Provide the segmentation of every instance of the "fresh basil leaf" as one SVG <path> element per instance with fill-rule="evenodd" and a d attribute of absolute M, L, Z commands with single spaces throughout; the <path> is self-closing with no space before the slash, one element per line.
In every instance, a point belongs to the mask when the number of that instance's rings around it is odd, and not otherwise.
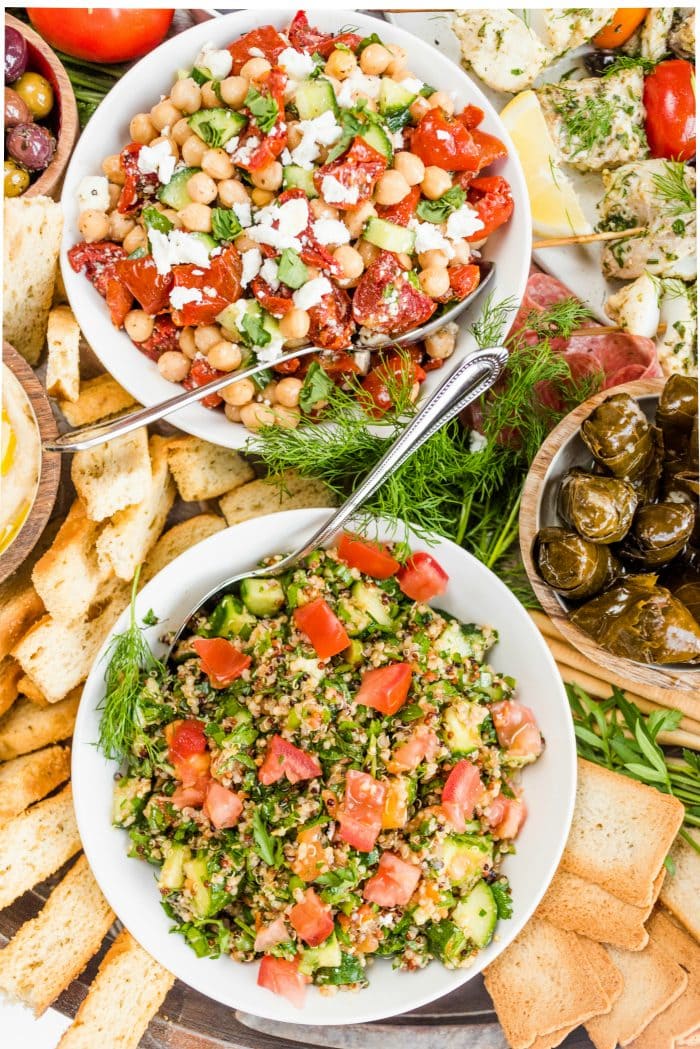
<path fill-rule="evenodd" d="M 314 361 L 310 366 L 301 389 L 299 402 L 303 411 L 309 411 L 318 403 L 326 400 L 329 392 L 333 386 L 332 381 L 318 362 Z"/>
<path fill-rule="evenodd" d="M 356 135 L 360 133 L 364 127 L 364 123 L 358 119 L 356 113 L 350 110 L 341 110 L 340 115 L 340 122 L 342 129 L 341 137 L 329 152 L 325 163 L 329 163 L 341 156 L 348 149 Z"/>
<path fill-rule="evenodd" d="M 273 373 L 270 369 L 266 369 L 253 375 L 250 377 L 255 385 L 261 393 L 269 383 L 273 381 L 274 377 Z"/>
<path fill-rule="evenodd" d="M 212 225 L 212 234 L 217 240 L 224 241 L 231 241 L 242 232 L 242 227 L 234 211 L 228 209 L 216 207 L 212 211 L 211 221 Z"/>
<path fill-rule="evenodd" d="M 267 345 L 271 340 L 271 335 L 264 326 L 264 321 L 262 316 L 258 314 L 246 313 L 242 319 L 241 324 L 241 334 L 248 345 L 261 346 Z"/>
<path fill-rule="evenodd" d="M 149 206 L 143 209 L 142 216 L 147 230 L 154 229 L 159 232 L 166 234 L 170 232 L 174 227 L 172 222 L 154 206 Z"/>
<path fill-rule="evenodd" d="M 382 39 L 375 33 L 372 33 L 371 35 L 364 38 L 360 41 L 355 53 L 359 57 L 368 46 L 372 44 L 377 44 L 384 46 Z"/>
<path fill-rule="evenodd" d="M 296 251 L 290 248 L 286 248 L 280 257 L 278 268 L 278 274 L 279 280 L 292 289 L 299 289 L 308 279 L 308 269 Z"/>
<path fill-rule="evenodd" d="M 253 815 L 253 836 L 255 844 L 255 850 L 267 865 L 277 867 L 281 865 L 283 859 L 282 842 L 271 835 L 266 825 L 260 809 L 256 808 Z"/>
<path fill-rule="evenodd" d="M 436 200 L 421 200 L 416 209 L 419 218 L 432 223 L 439 224 L 445 221 L 451 213 L 459 208 L 466 202 L 466 191 L 457 185 L 452 187 Z"/>
<path fill-rule="evenodd" d="M 265 134 L 269 133 L 277 121 L 279 110 L 277 102 L 268 94 L 262 95 L 255 87 L 250 87 L 247 93 L 244 104 L 255 118 L 259 129 Z"/>
<path fill-rule="evenodd" d="M 497 909 L 497 914 L 499 919 L 507 919 L 512 916 L 513 908 L 510 885 L 506 879 L 493 882 L 490 887 L 493 894 Z"/>

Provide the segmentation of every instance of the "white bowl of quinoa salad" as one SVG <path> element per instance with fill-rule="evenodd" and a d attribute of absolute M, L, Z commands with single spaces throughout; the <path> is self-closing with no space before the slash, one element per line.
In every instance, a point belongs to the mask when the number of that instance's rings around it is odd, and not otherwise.
<path fill-rule="evenodd" d="M 218 1001 L 271 1019 L 308 1024 L 347 1024 L 381 1019 L 417 1007 L 454 990 L 494 960 L 532 915 L 556 870 L 569 830 L 575 794 L 575 742 L 565 691 L 549 651 L 527 613 L 502 582 L 464 550 L 436 537 L 434 545 L 376 520 L 368 533 L 381 549 L 345 537 L 277 581 L 249 581 L 222 601 L 183 643 L 173 675 L 148 686 L 148 701 L 127 764 L 107 760 L 97 747 L 110 641 L 128 626 L 125 612 L 103 647 L 85 687 L 74 734 L 73 773 L 75 806 L 83 846 L 98 883 L 119 918 L 150 953 L 184 982 Z M 327 517 L 326 510 L 296 510 L 254 519 L 211 537 L 177 558 L 144 587 L 136 599 L 136 621 L 159 621 L 144 631 L 156 657 L 165 650 L 161 639 L 223 576 L 244 571 L 269 555 L 296 547 Z"/>
<path fill-rule="evenodd" d="M 61 266 L 68 296 L 85 335 L 107 370 L 143 404 L 152 405 L 225 372 L 234 373 L 258 359 L 271 365 L 257 384 L 247 379 L 177 414 L 178 426 L 222 446 L 240 447 L 260 425 L 304 425 L 302 385 L 309 358 L 276 373 L 275 356 L 307 341 L 323 348 L 322 362 L 338 382 L 369 382 L 369 395 L 379 405 L 385 354 L 353 351 L 352 341 L 359 332 L 397 335 L 467 296 L 479 282 L 479 258 L 497 261 L 492 300 L 521 299 L 529 269 L 531 234 L 529 202 L 518 157 L 495 110 L 465 72 L 451 61 L 437 63 L 433 47 L 391 24 L 351 10 L 302 12 L 249 10 L 218 17 L 170 39 L 125 74 L 105 99 L 78 142 L 67 171 L 62 197 L 65 219 Z M 456 360 L 476 348 L 468 329 L 483 307 L 483 298 L 463 314 L 460 335 L 450 326 L 415 349 L 415 384 L 429 394 L 443 379 L 436 372 L 453 352 Z M 237 40 L 269 23 L 278 39 L 231 59 Z"/>

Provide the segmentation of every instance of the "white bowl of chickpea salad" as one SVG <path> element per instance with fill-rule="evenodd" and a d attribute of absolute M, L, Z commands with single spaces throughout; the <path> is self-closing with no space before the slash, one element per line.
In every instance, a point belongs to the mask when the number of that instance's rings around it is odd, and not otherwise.
<path fill-rule="evenodd" d="M 274 357 L 305 342 L 323 347 L 321 361 L 339 382 L 360 381 L 376 404 L 382 401 L 381 353 L 355 352 L 350 342 L 360 331 L 394 333 L 412 327 L 472 291 L 479 279 L 478 256 L 497 261 L 493 301 L 522 297 L 529 266 L 531 231 L 527 193 L 516 153 L 495 111 L 469 77 L 451 61 L 437 64 L 433 48 L 392 25 L 356 12 L 313 12 L 311 18 L 278 11 L 248 11 L 220 17 L 172 38 L 130 70 L 111 91 L 81 137 L 66 176 L 62 200 L 66 218 L 61 262 L 67 293 L 83 331 L 105 366 L 142 403 L 150 405 L 172 396 L 178 383 L 197 387 L 215 374 L 235 371 L 255 359 L 271 363 L 257 384 L 247 379 L 178 414 L 180 428 L 224 446 L 239 447 L 262 425 L 296 426 L 303 421 L 303 381 L 310 358 L 276 373 Z M 428 340 L 413 363 L 416 381 L 431 392 L 443 378 L 433 374 L 456 349 L 454 326 Z M 484 304 L 467 311 L 455 355 L 461 357 L 475 347 L 466 330 Z M 236 56 L 236 43 L 260 31 L 267 35 L 250 44 Z"/>
<path fill-rule="evenodd" d="M 282 579 L 282 595 L 276 581 L 250 581 L 226 599 L 181 650 L 177 681 L 149 691 L 142 729 L 161 756 L 147 767 L 140 735 L 128 767 L 106 759 L 94 745 L 99 738 L 105 669 L 113 636 L 127 627 L 126 612 L 105 643 L 85 687 L 74 734 L 73 777 L 76 812 L 83 844 L 94 874 L 116 914 L 148 951 L 185 982 L 219 1002 L 274 1019 L 311 1025 L 372 1021 L 419 1006 L 457 988 L 495 959 L 531 916 L 554 874 L 568 834 L 575 792 L 575 744 L 566 695 L 550 653 L 527 613 L 502 582 L 464 550 L 436 537 L 433 544 L 375 520 L 361 543 L 343 538 Z M 161 639 L 223 576 L 242 571 L 274 552 L 299 546 L 328 515 L 321 509 L 290 511 L 252 520 L 203 541 L 169 565 L 137 595 L 136 615 L 156 656 L 165 651 Z"/>

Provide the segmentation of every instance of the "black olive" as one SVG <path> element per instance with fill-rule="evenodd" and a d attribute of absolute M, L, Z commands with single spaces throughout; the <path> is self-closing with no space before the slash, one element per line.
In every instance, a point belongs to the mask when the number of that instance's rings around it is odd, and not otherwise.
<path fill-rule="evenodd" d="M 605 72 L 616 60 L 618 56 L 618 52 L 609 50 L 593 50 L 585 55 L 583 59 L 586 69 L 592 76 L 602 76 Z"/>

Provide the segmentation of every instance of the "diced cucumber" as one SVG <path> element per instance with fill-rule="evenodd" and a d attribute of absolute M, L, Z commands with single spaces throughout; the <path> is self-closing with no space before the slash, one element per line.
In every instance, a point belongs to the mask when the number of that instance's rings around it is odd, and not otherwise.
<path fill-rule="evenodd" d="M 313 178 L 313 171 L 302 168 L 297 165 L 288 165 L 283 168 L 283 189 L 298 188 L 303 190 L 309 198 L 315 198 L 319 196 L 314 185 Z"/>
<path fill-rule="evenodd" d="M 391 164 L 393 157 L 393 148 L 390 139 L 382 127 L 378 124 L 367 124 L 360 133 L 360 137 L 364 139 L 369 145 L 386 158 L 388 164 Z"/>
<path fill-rule="evenodd" d="M 223 146 L 232 138 L 240 133 L 247 124 L 247 118 L 238 112 L 222 107 L 207 109 L 201 109 L 188 118 L 188 124 L 197 135 L 206 143 L 215 149 Z"/>
<path fill-rule="evenodd" d="M 278 323 L 272 315 L 262 309 L 258 302 L 252 299 L 244 300 L 240 299 L 224 308 L 216 319 L 237 341 L 246 334 L 243 324 L 245 316 L 260 320 L 265 331 L 269 334 L 272 344 L 281 344 L 282 339 Z"/>
<path fill-rule="evenodd" d="M 452 752 L 466 754 L 478 748 L 481 743 L 481 724 L 488 714 L 488 710 L 485 706 L 463 700 L 451 704 L 443 711 L 442 718 L 444 729 L 445 741 Z"/>
<path fill-rule="evenodd" d="M 380 113 L 384 116 L 395 116 L 408 108 L 415 100 L 417 96 L 389 77 L 383 77 L 381 83 L 378 103 Z"/>
<path fill-rule="evenodd" d="M 158 196 L 160 201 L 177 211 L 193 202 L 187 190 L 187 183 L 192 176 L 201 170 L 195 167 L 187 167 L 175 173 L 167 184 L 160 189 Z"/>
<path fill-rule="evenodd" d="M 485 947 L 492 939 L 497 919 L 497 905 L 492 891 L 485 881 L 480 880 L 465 899 L 458 902 L 452 913 L 452 918 L 465 935 L 469 939 L 478 947 Z"/>
<path fill-rule="evenodd" d="M 351 594 L 354 601 L 360 609 L 366 612 L 380 625 L 386 627 L 391 627 L 393 620 L 388 610 L 389 598 L 379 587 L 358 580 L 352 587 Z"/>
<path fill-rule="evenodd" d="M 493 849 L 492 844 L 487 838 L 483 838 L 477 835 L 450 835 L 445 841 L 441 848 L 441 857 L 445 865 L 445 870 L 452 884 L 460 886 L 468 886 L 482 877 L 485 866 L 492 864 Z"/>
<path fill-rule="evenodd" d="M 203 243 L 209 252 L 210 252 L 219 246 L 217 240 L 210 235 L 204 232 L 192 232 L 190 235 L 198 239 L 202 243 Z"/>
<path fill-rule="evenodd" d="M 116 783 L 113 796 L 113 823 L 118 826 L 127 827 L 133 824 L 144 805 L 146 796 L 150 791 L 150 780 L 143 778 L 122 776 Z"/>
<path fill-rule="evenodd" d="M 157 883 L 161 889 L 172 890 L 180 889 L 184 884 L 185 874 L 184 865 L 191 860 L 191 851 L 187 846 L 177 843 L 171 843 L 168 849 L 166 857 Z"/>
<path fill-rule="evenodd" d="M 242 580 L 240 587 L 241 598 L 249 612 L 258 617 L 264 617 L 273 615 L 281 609 L 285 602 L 285 596 L 284 591 L 279 581 L 275 579 L 263 579 L 250 578 Z"/>
<path fill-rule="evenodd" d="M 341 964 L 341 949 L 334 931 L 319 947 L 303 949 L 298 971 L 305 975 L 311 975 L 317 968 L 335 968 Z"/>
<path fill-rule="evenodd" d="M 336 611 L 345 626 L 346 631 L 350 637 L 356 636 L 364 631 L 370 624 L 370 617 L 366 610 L 360 608 L 356 603 L 345 597 L 341 597 L 338 603 Z"/>
<path fill-rule="evenodd" d="M 415 243 L 415 231 L 374 216 L 369 219 L 363 235 L 364 239 L 385 250 L 399 254 L 404 253 L 409 254 L 413 252 Z"/>
<path fill-rule="evenodd" d="M 256 624 L 257 620 L 243 605 L 241 601 L 233 595 L 229 594 L 223 597 L 214 610 L 210 620 L 212 636 L 227 637 L 237 636 L 247 640 Z"/>
<path fill-rule="evenodd" d="M 332 84 L 326 78 L 320 77 L 317 79 L 304 81 L 297 85 L 294 101 L 301 120 L 309 120 L 317 117 L 329 110 L 336 116 L 340 113 Z"/>
<path fill-rule="evenodd" d="M 355 666 L 362 662 L 363 658 L 363 645 L 359 640 L 353 639 L 348 647 L 345 651 L 344 657 L 347 664 L 351 666 Z"/>
<path fill-rule="evenodd" d="M 208 876 L 206 859 L 201 856 L 183 861 L 183 868 L 184 876 L 190 884 L 192 895 L 192 903 L 193 909 L 198 917 L 204 918 L 209 916 L 212 904 L 212 897 L 211 890 L 206 883 Z"/>

